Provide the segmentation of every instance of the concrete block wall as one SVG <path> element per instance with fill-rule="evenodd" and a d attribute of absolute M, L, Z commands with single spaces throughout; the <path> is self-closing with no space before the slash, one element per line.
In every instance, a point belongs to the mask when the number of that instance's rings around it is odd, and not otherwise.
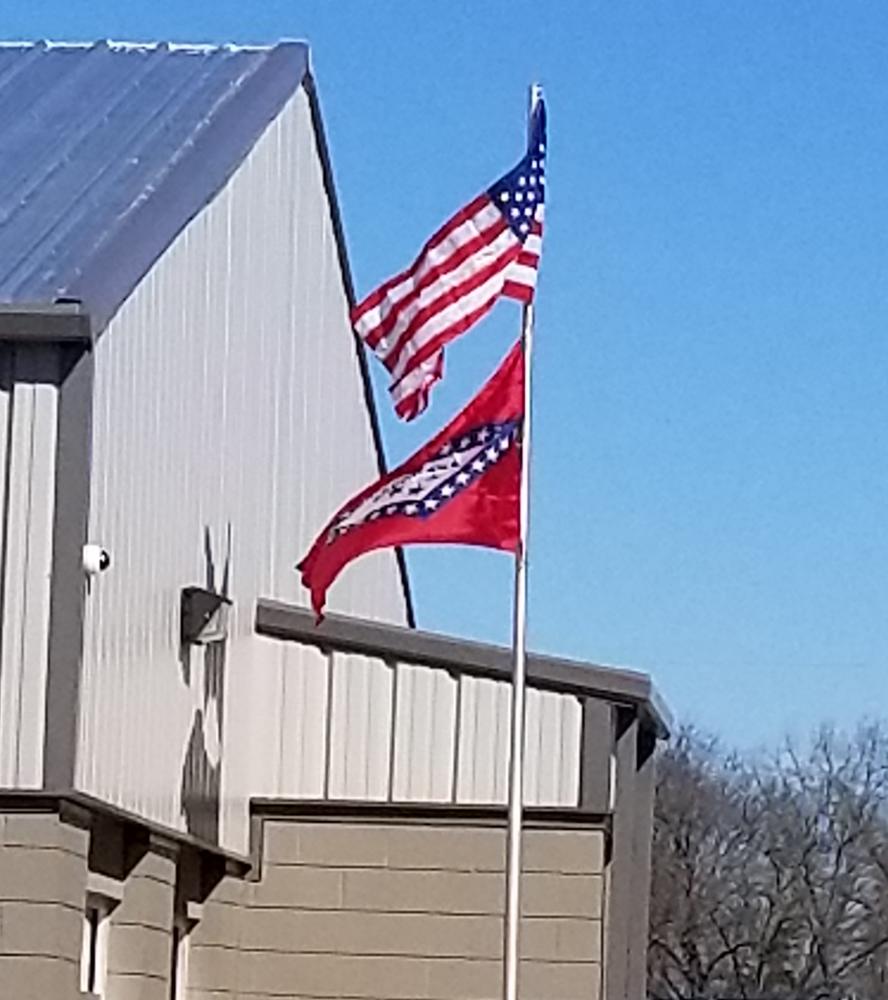
<path fill-rule="evenodd" d="M 259 880 L 223 877 L 202 905 L 187 909 L 193 923 L 179 968 L 182 984 L 175 1000 L 259 1000 L 284 997 L 335 1000 L 493 1000 L 500 997 L 505 836 L 501 821 L 448 814 L 433 819 L 401 816 L 306 816 L 298 814 L 264 818 Z M 89 857 L 116 843 L 95 830 L 91 854 L 88 830 L 63 822 L 57 813 L 0 813 L 0 1000 L 75 1000 L 79 998 L 84 905 L 89 892 L 103 892 L 89 871 Z M 546 823 L 526 830 L 523 879 L 522 996 L 532 1000 L 599 1000 L 602 994 L 605 831 L 591 822 Z M 177 885 L 194 884 L 193 849 L 181 854 L 149 838 L 132 842 L 108 924 L 104 1000 L 169 1000 Z"/>
<path fill-rule="evenodd" d="M 187 988 L 185 994 L 188 1000 L 229 1000 L 243 996 L 248 977 L 242 954 L 249 902 L 254 886 L 237 879 L 225 878 L 214 890 L 204 907 L 202 918 L 189 934 L 187 965 Z"/>
<path fill-rule="evenodd" d="M 28 813 L 0 813 L 0 1000 L 76 1000 L 79 996 L 83 910 L 87 880 L 88 833 L 78 827 L 64 824 L 56 814 Z"/>
<path fill-rule="evenodd" d="M 206 904 L 203 919 L 191 932 L 188 1000 L 286 997 L 385 1000 L 493 1000 L 501 993 L 504 828 L 459 820 L 444 822 L 270 819 L 265 821 L 262 879 L 252 884 L 223 883 Z M 530 829 L 525 838 L 522 943 L 522 995 L 530 1000 L 596 1000 L 601 995 L 604 832 L 600 828 Z"/>
<path fill-rule="evenodd" d="M 172 938 L 176 876 L 176 861 L 159 853 L 145 853 L 127 876 L 122 900 L 111 913 L 108 948 L 107 991 L 108 1000 L 169 1000 Z"/>

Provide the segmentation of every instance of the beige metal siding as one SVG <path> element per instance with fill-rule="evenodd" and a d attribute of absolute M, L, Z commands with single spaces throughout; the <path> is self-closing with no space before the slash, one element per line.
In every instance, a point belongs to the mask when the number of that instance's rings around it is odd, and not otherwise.
<path fill-rule="evenodd" d="M 258 637 L 252 630 L 256 597 L 305 602 L 293 565 L 337 504 L 376 475 L 373 445 L 348 319 L 332 226 L 305 95 L 299 92 L 269 129 L 225 190 L 182 234 L 126 303 L 97 345 L 91 538 L 111 551 L 112 569 L 97 580 L 87 601 L 77 787 L 168 825 L 188 828 L 186 780 L 197 771 L 217 787 L 223 844 L 246 850 L 249 798 L 260 796 L 480 802 L 504 802 L 509 703 L 508 686 L 421 667 L 311 649 Z M 576 805 L 580 707 L 573 697 L 531 693 L 528 704 L 528 802 Z M 210 576 L 218 587 L 228 565 L 233 615 L 225 657 L 223 698 L 214 697 L 216 665 L 200 649 L 183 657 L 179 647 L 179 591 Z M 403 623 L 404 600 L 394 555 L 383 551 L 351 566 L 331 591 L 331 610 Z"/>
<path fill-rule="evenodd" d="M 548 691 L 528 690 L 527 698 L 526 746 L 525 799 L 532 804 L 542 806 L 576 805 L 579 795 L 579 764 L 582 720 L 580 703 L 576 698 Z"/>
<path fill-rule="evenodd" d="M 460 736 L 457 779 L 457 800 L 470 803 L 501 802 L 506 801 L 509 742 L 510 693 L 507 685 L 500 682 L 478 678 L 466 677 L 461 680 L 461 696 L 459 730 Z"/>
<path fill-rule="evenodd" d="M 328 797 L 342 799 L 383 799 L 389 798 L 391 758 L 391 734 L 393 722 L 392 699 L 393 669 L 381 661 L 367 657 L 336 654 L 333 659 L 330 711 L 330 720 Z"/>
<path fill-rule="evenodd" d="M 58 392 L 58 352 L 52 345 L 0 345 L 0 480 L 0 627 L 0 787 L 40 787 L 43 782 L 43 740 L 45 725 L 45 696 L 48 649 Z"/>
<path fill-rule="evenodd" d="M 98 580 L 87 602 L 78 786 L 166 824 L 183 827 L 181 785 L 187 748 L 200 710 L 208 767 L 222 755 L 224 841 L 234 847 L 245 847 L 247 798 L 277 792 L 292 784 L 317 791 L 317 717 L 324 709 L 301 703 L 302 693 L 319 696 L 317 653 L 284 654 L 253 635 L 254 604 L 258 595 L 305 601 L 293 565 L 337 504 L 376 475 L 376 460 L 307 99 L 302 91 L 295 95 L 215 201 L 186 228 L 118 313 L 97 345 L 91 538 L 111 551 L 113 568 Z M 178 610 L 181 586 L 206 583 L 210 561 L 217 587 L 228 564 L 233 613 L 227 651 L 222 736 L 216 732 L 205 690 L 213 673 L 200 654 L 180 662 Z M 404 598 L 393 552 L 367 556 L 347 572 L 331 593 L 330 608 L 397 623 L 405 620 Z M 360 668 L 336 677 L 336 698 L 352 705 L 370 682 Z M 293 764 L 303 745 L 316 754 Z M 297 728 L 303 718 L 312 719 L 304 737 Z M 300 699 L 298 713 L 279 709 Z M 287 768 L 265 766 L 283 759 L 286 746 Z M 293 658 L 308 674 L 294 675 Z"/>
<path fill-rule="evenodd" d="M 507 795 L 511 703 L 510 687 L 502 682 L 463 676 L 461 683 L 459 742 L 456 801 L 468 803 L 506 803 Z M 528 688 L 526 707 L 524 799 L 529 805 L 574 806 L 578 803 L 581 726 L 580 702 L 576 697 Z"/>
<path fill-rule="evenodd" d="M 456 726 L 460 680 L 443 670 L 400 663 L 397 668 L 397 688 L 392 785 L 392 797 L 397 801 L 453 801 L 454 791 L 455 749 L 458 738 Z"/>
<path fill-rule="evenodd" d="M 446 670 L 339 653 L 326 653 L 298 643 L 262 638 L 255 641 L 251 689 L 242 691 L 252 717 L 262 721 L 254 727 L 238 758 L 227 760 L 228 771 L 251 796 L 493 804 L 506 802 L 510 690 L 504 682 L 455 675 Z M 579 700 L 571 695 L 528 689 L 525 800 L 530 805 L 575 807 L 578 803 L 581 714 Z M 246 795 L 238 808 L 247 809 Z"/>

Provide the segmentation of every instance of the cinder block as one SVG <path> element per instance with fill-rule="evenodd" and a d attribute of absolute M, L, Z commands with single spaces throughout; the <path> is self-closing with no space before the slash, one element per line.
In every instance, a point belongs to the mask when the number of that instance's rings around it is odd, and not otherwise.
<path fill-rule="evenodd" d="M 235 905 L 243 905 L 247 900 L 249 887 L 254 884 L 239 878 L 225 876 L 218 884 L 207 899 L 207 903 L 214 902 Z"/>
<path fill-rule="evenodd" d="M 560 963 L 526 962 L 521 964 L 519 988 L 521 995 L 529 1000 L 599 1000 L 601 992 L 601 966 L 596 963 Z"/>
<path fill-rule="evenodd" d="M 244 909 L 240 906 L 211 900 L 205 904 L 202 917 L 190 933 L 192 948 L 198 945 L 208 946 L 237 947 L 241 940 Z M 250 920 L 263 911 L 256 909 L 250 912 Z"/>
<path fill-rule="evenodd" d="M 299 864 L 301 860 L 299 849 L 299 833 L 305 824 L 299 821 L 292 821 L 265 819 L 262 825 L 262 861 L 263 869 L 269 864 Z"/>
<path fill-rule="evenodd" d="M 131 877 L 153 881 L 166 886 L 174 885 L 176 877 L 176 866 L 175 861 L 163 855 L 150 852 L 143 856 L 133 870 Z"/>
<path fill-rule="evenodd" d="M 269 864 L 293 863 L 317 866 L 357 867 L 386 866 L 388 852 L 388 830 L 385 826 L 365 824 L 325 823 L 301 823 L 288 829 L 280 821 L 267 821 L 265 829 L 266 858 Z M 294 833 L 296 837 L 296 853 L 293 857 Z"/>
<path fill-rule="evenodd" d="M 571 875 L 540 873 L 529 873 L 522 877 L 522 913 L 528 916 L 601 918 L 602 909 L 603 878 L 597 875 Z"/>
<path fill-rule="evenodd" d="M 3 825 L 3 844 L 7 846 L 42 847 L 63 850 L 85 858 L 88 850 L 89 836 L 88 831 L 61 822 L 56 814 L 7 813 Z"/>
<path fill-rule="evenodd" d="M 602 925 L 600 920 L 547 917 L 524 917 L 522 921 L 521 938 L 522 957 L 534 960 L 576 962 L 601 962 Z"/>
<path fill-rule="evenodd" d="M 249 983 L 252 964 L 256 958 L 237 949 L 209 946 L 202 946 L 192 943 L 188 961 L 188 980 L 191 988 L 213 993 L 220 992 L 239 992 L 240 988 Z"/>
<path fill-rule="evenodd" d="M 52 999 L 68 1000 L 79 996 L 79 964 L 61 959 L 23 957 L 0 954 L 0 1000 L 46 1000 Z"/>
<path fill-rule="evenodd" d="M 501 935 L 501 921 L 493 917 L 340 911 L 305 912 L 264 910 L 252 912 L 245 922 L 243 945 L 248 950 L 308 953 L 350 954 L 369 956 L 397 955 L 422 957 L 498 957 Z"/>
<path fill-rule="evenodd" d="M 467 871 L 505 871 L 505 833 L 495 828 L 445 827 L 404 825 L 389 829 L 389 867 L 396 869 Z"/>
<path fill-rule="evenodd" d="M 399 912 L 427 912 L 502 915 L 504 899 L 504 878 L 501 874 L 441 871 L 399 870 L 354 870 L 343 873 L 343 908 Z"/>
<path fill-rule="evenodd" d="M 109 972 L 125 975 L 135 975 L 164 978 L 168 977 L 171 961 L 171 932 L 135 924 L 123 925 L 114 923 L 113 913 L 109 941 Z"/>
<path fill-rule="evenodd" d="M 107 995 L 114 1000 L 169 1000 L 169 986 L 167 980 L 137 975 L 131 975 L 109 974 Z"/>
<path fill-rule="evenodd" d="M 82 936 L 82 910 L 51 903 L 29 902 L 0 902 L 0 954 L 43 956 L 76 962 L 80 960 Z"/>
<path fill-rule="evenodd" d="M 428 962 L 428 997 L 432 1000 L 497 1000 L 502 994 L 502 962 L 487 960 L 438 960 Z"/>
<path fill-rule="evenodd" d="M 112 914 L 112 925 L 136 924 L 171 931 L 174 900 L 175 865 L 171 860 L 164 857 L 148 854 L 135 867 L 126 882 L 122 901 Z"/>
<path fill-rule="evenodd" d="M 574 874 L 601 874 L 604 869 L 604 833 L 600 830 L 565 831 L 555 830 L 530 830 L 525 832 L 522 843 L 522 870 L 529 872 L 556 872 Z"/>
<path fill-rule="evenodd" d="M 57 848 L 0 846 L 0 900 L 58 902 L 81 909 L 84 904 L 86 892 L 87 868 L 85 858 Z"/>
<path fill-rule="evenodd" d="M 247 953 L 249 971 L 243 987 L 245 993 L 322 998 L 330 997 L 383 998 L 390 1000 L 413 1000 L 427 995 L 428 964 L 425 960 L 387 957 L 375 958 L 345 955 L 286 955 L 274 953 Z"/>
<path fill-rule="evenodd" d="M 249 895 L 250 904 L 257 907 L 278 907 L 337 908 L 343 904 L 343 881 L 346 875 L 334 868 L 310 867 L 284 867 L 270 866 L 265 870 L 262 880 L 251 887 Z"/>

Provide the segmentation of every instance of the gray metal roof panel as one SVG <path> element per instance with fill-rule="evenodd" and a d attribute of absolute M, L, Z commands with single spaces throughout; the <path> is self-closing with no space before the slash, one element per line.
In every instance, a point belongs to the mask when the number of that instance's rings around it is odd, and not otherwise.
<path fill-rule="evenodd" d="M 82 300 L 100 330 L 176 235 L 217 193 L 308 72 L 308 46 L 287 41 L 267 48 L 119 44 L 100 41 L 91 45 L 17 43 L 0 46 L 0 277 L 0 303 L 13 304 L 73 298 Z"/>

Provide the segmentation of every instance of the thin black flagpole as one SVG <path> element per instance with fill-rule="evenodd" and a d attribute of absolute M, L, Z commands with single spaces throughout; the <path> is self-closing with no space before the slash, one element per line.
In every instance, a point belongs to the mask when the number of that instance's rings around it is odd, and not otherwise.
<path fill-rule="evenodd" d="M 521 861 L 523 802 L 526 671 L 527 567 L 527 547 L 529 503 L 532 397 L 531 388 L 534 309 L 532 302 L 524 305 L 522 317 L 522 339 L 524 358 L 524 376 L 525 408 L 522 432 L 520 500 L 520 541 L 515 563 L 515 586 L 513 632 L 513 661 L 511 712 L 511 742 L 509 772 L 506 877 L 506 902 L 504 928 L 504 961 L 503 1000 L 518 1000 Z M 535 84 L 530 87 L 528 122 L 528 138 L 531 133 L 534 109 L 541 98 L 541 88 Z"/>

